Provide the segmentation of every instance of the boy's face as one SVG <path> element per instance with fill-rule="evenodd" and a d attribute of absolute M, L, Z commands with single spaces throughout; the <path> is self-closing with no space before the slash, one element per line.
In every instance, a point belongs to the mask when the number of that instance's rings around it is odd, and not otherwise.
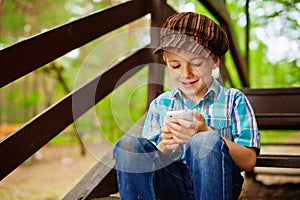
<path fill-rule="evenodd" d="M 183 93 L 185 97 L 195 103 L 202 99 L 207 91 L 210 84 L 211 75 L 212 73 L 212 69 L 217 67 L 219 64 L 219 58 L 216 58 L 215 63 L 212 58 L 206 58 L 202 56 L 193 54 L 189 52 L 184 50 L 174 49 L 164 50 L 164 58 L 168 67 L 171 79 L 179 90 Z"/>

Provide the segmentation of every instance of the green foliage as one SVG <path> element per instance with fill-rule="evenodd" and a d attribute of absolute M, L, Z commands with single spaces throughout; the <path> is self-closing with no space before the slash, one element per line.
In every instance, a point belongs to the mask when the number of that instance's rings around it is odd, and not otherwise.
<path fill-rule="evenodd" d="M 136 74 L 132 79 L 122 85 L 118 88 L 111 94 L 104 99 L 95 106 L 95 108 L 100 126 L 100 130 L 106 137 L 109 141 L 114 142 L 118 139 L 128 130 L 143 116 L 146 111 L 147 93 L 147 87 L 144 85 L 139 85 L 139 82 L 147 77 L 147 68 L 146 68 Z"/>
<path fill-rule="evenodd" d="M 40 99 L 40 94 L 37 92 L 32 92 L 30 95 L 30 96 L 23 98 L 22 101 L 21 105 L 25 106 L 26 107 L 31 107 L 32 105 L 36 105 Z"/>
<path fill-rule="evenodd" d="M 261 135 L 261 143 L 262 145 L 269 144 L 290 144 L 296 142 L 300 137 L 300 133 L 290 130 L 276 130 L 278 131 L 270 130 L 262 130 L 264 131 L 260 131 Z"/>
<path fill-rule="evenodd" d="M 275 1 L 258 1 L 252 0 L 250 4 L 250 59 L 249 71 L 251 86 L 253 88 L 295 87 L 299 87 L 300 60 L 299 53 L 299 48 L 300 44 L 299 40 L 300 36 L 299 20 L 300 14 L 299 10 L 300 4 L 298 1 L 283 1 L 279 0 Z M 245 6 L 245 1 L 227 1 L 227 7 L 233 20 L 235 30 L 242 52 L 245 52 L 245 22 L 244 24 L 245 16 L 244 12 Z"/>

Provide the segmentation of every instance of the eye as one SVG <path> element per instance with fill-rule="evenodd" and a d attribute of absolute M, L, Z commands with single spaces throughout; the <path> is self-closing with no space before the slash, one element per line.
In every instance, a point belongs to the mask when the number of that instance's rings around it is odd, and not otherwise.
<path fill-rule="evenodd" d="M 170 68 L 176 69 L 180 67 L 180 65 L 174 65 L 169 67 L 172 67 Z"/>
<path fill-rule="evenodd" d="M 180 64 L 176 62 L 172 62 L 167 64 L 168 66 L 169 67 L 173 69 L 176 69 L 180 67 Z"/>
<path fill-rule="evenodd" d="M 195 67 L 199 67 L 203 65 L 203 62 L 199 62 L 201 63 L 193 63 L 191 64 Z"/>

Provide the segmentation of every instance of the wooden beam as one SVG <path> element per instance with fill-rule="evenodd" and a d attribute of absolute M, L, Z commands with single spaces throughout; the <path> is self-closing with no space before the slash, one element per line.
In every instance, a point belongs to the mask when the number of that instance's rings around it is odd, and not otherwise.
<path fill-rule="evenodd" d="M 257 158 L 257 162 L 256 166 L 259 167 L 274 167 L 291 168 L 300 168 L 300 156 L 286 155 L 262 155 Z"/>
<path fill-rule="evenodd" d="M 150 10 L 152 1 L 134 0 L 104 10 L 79 19 L 35 36 L 24 40 L 4 49 L 0 50 L 0 88 L 12 82 L 38 68 L 62 56 L 70 51 L 79 47 L 113 30 L 121 26 L 150 13 Z"/>

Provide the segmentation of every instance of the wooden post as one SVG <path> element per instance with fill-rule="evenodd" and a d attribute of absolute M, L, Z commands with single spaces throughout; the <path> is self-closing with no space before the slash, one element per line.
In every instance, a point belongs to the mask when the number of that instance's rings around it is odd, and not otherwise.
<path fill-rule="evenodd" d="M 152 100 L 158 96 L 159 94 L 163 92 L 164 76 L 164 69 L 161 65 L 160 63 L 162 63 L 160 56 L 153 55 L 153 62 L 149 64 L 148 85 L 148 91 L 147 108 L 148 108 Z M 153 2 L 153 6 L 151 16 L 151 27 L 156 27 L 151 29 L 151 42 L 153 47 L 158 47 L 159 43 L 159 34 L 160 36 L 159 29 L 167 16 L 163 16 L 163 12 L 162 10 L 165 3 L 166 5 L 166 0 L 154 0 Z"/>

